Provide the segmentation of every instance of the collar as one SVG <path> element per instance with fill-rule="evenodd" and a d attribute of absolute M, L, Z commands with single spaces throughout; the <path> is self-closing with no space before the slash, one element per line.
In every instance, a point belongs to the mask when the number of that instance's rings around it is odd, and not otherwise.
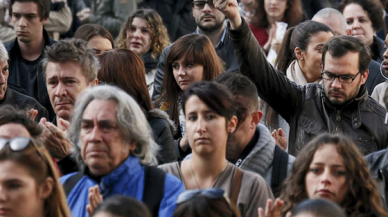
<path fill-rule="evenodd" d="M 297 60 L 295 60 L 297 59 L 293 60 L 287 69 L 286 73 L 286 77 L 290 80 L 294 82 L 299 85 L 303 86 L 307 84 L 308 83 L 301 69 Z M 319 79 L 313 82 L 314 83 L 320 83 L 321 79 Z"/>
<path fill-rule="evenodd" d="M 7 86 L 6 93 L 5 92 L 4 97 L 1 101 L 0 99 L 0 105 L 11 104 L 10 102 L 12 98 L 12 94 L 9 88 Z"/>
<path fill-rule="evenodd" d="M 226 35 L 227 29 L 225 26 L 220 40 L 215 47 L 216 51 L 217 50 L 221 49 L 224 44 L 225 37 Z M 199 30 L 198 26 L 195 31 L 196 34 L 202 34 L 199 31 Z"/>
<path fill-rule="evenodd" d="M 45 41 L 45 46 L 50 46 L 54 44 L 55 42 L 54 40 L 50 38 L 46 30 L 44 28 L 43 31 L 43 37 Z M 12 42 L 11 41 L 10 48 L 10 53 L 19 52 L 20 52 L 20 51 L 17 38 Z"/>
<path fill-rule="evenodd" d="M 252 151 L 256 144 L 258 139 L 259 139 L 260 135 L 260 132 L 257 127 L 255 131 L 255 132 L 249 143 L 247 144 L 240 155 L 235 162 L 233 162 L 238 168 L 244 160 L 249 154 Z"/>

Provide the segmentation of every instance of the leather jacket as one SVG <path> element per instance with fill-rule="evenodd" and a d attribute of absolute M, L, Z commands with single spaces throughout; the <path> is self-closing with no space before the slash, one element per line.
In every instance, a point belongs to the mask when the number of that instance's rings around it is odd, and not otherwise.
<path fill-rule="evenodd" d="M 386 111 L 374 100 L 368 96 L 365 86 L 361 86 L 359 93 L 356 98 L 345 104 L 340 107 L 333 106 L 326 96 L 324 90 L 324 86 L 320 84 L 308 84 L 305 86 L 299 86 L 285 77 L 283 72 L 276 70 L 266 59 L 259 44 L 250 30 L 243 18 L 240 28 L 234 30 L 228 29 L 235 51 L 236 56 L 239 63 L 241 73 L 250 78 L 256 85 L 260 98 L 264 100 L 288 122 L 290 126 L 289 141 L 289 153 L 295 156 L 298 155 L 302 148 L 315 136 L 323 132 L 340 133 L 347 135 L 354 141 L 364 155 L 387 148 L 388 143 L 388 129 L 384 122 Z"/>

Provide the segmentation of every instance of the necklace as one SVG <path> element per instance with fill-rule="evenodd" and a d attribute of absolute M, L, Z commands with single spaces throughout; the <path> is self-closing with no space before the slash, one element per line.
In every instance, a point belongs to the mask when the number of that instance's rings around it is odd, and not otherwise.
<path fill-rule="evenodd" d="M 225 170 L 228 164 L 228 162 L 226 162 L 226 163 L 222 170 L 218 175 L 213 183 L 212 187 L 214 187 L 214 186 L 217 182 L 218 180 Z M 191 173 L 193 177 L 195 182 L 198 189 L 201 189 L 197 181 L 193 170 L 192 167 L 191 160 L 190 163 L 190 167 Z"/>

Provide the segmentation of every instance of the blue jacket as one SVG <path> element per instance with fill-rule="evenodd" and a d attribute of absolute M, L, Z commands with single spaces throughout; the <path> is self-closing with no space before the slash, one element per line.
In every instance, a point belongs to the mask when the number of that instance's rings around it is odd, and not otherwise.
<path fill-rule="evenodd" d="M 88 192 L 89 188 L 97 184 L 99 185 L 100 191 L 104 198 L 117 194 L 134 197 L 142 202 L 144 185 L 144 166 L 140 164 L 140 159 L 130 155 L 124 163 L 108 175 L 102 177 L 100 183 L 97 183 L 91 178 L 86 175 L 83 176 L 70 192 L 67 198 L 68 204 L 73 216 L 82 217 L 88 217 L 88 214 L 85 208 L 88 203 Z M 176 200 L 179 194 L 184 191 L 184 187 L 181 181 L 175 177 L 169 174 L 166 174 L 164 189 L 164 195 L 159 208 L 159 216 L 164 217 L 172 216 L 176 206 Z M 77 173 L 72 173 L 62 177 L 60 180 L 62 184 L 70 177 Z"/>

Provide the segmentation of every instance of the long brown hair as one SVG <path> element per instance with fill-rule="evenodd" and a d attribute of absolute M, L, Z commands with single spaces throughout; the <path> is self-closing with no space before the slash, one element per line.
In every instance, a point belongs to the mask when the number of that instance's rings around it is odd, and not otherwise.
<path fill-rule="evenodd" d="M 60 185 L 58 174 L 55 167 L 50 155 L 46 148 L 40 143 L 36 140 L 31 139 L 30 143 L 24 150 L 20 151 L 12 151 L 9 146 L 5 146 L 0 152 L 0 161 L 12 161 L 24 167 L 31 175 L 34 179 L 37 185 L 41 184 L 47 177 L 50 177 L 54 180 L 54 184 L 51 195 L 45 200 L 44 205 L 44 217 L 50 217 L 54 216 L 59 217 L 71 217 L 68 207 L 65 194 L 61 184 Z"/>
<path fill-rule="evenodd" d="M 98 77 L 99 81 L 118 86 L 120 88 L 133 97 L 140 106 L 144 112 L 149 112 L 152 108 L 151 97 L 150 97 L 146 82 L 145 75 L 146 74 L 144 64 L 140 57 L 132 51 L 124 49 L 113 49 L 105 52 L 99 56 L 100 62 L 101 67 L 98 73 Z"/>
<path fill-rule="evenodd" d="M 207 81 L 212 81 L 216 77 L 223 72 L 222 62 L 218 56 L 210 40 L 204 35 L 192 33 L 184 36 L 177 40 L 171 47 L 171 49 L 166 59 L 165 68 L 165 74 L 162 86 L 162 93 L 159 99 L 155 103 L 155 107 L 160 107 L 162 102 L 166 102 L 168 105 L 168 113 L 171 120 L 173 120 L 177 127 L 179 124 L 178 100 L 182 92 L 181 88 L 178 85 L 174 77 L 172 65 L 175 61 L 183 57 L 185 61 L 190 59 L 195 63 L 203 66 L 203 75 L 202 80 Z"/>
<path fill-rule="evenodd" d="M 308 198 L 306 190 L 305 178 L 316 151 L 322 146 L 326 144 L 335 145 L 339 154 L 342 156 L 346 170 L 346 184 L 348 188 L 348 192 L 341 204 L 339 204 L 346 212 L 350 216 L 362 216 L 366 213 L 374 213 L 379 214 L 376 216 L 388 216 L 386 212 L 382 208 L 380 196 L 377 190 L 377 187 L 369 171 L 367 164 L 362 155 L 353 141 L 342 135 L 325 133 L 318 136 L 308 143 L 302 150 L 296 159 L 292 167 L 292 171 L 283 184 L 280 198 L 284 200 L 284 205 L 282 208 L 283 215 L 290 211 L 300 202 Z"/>

